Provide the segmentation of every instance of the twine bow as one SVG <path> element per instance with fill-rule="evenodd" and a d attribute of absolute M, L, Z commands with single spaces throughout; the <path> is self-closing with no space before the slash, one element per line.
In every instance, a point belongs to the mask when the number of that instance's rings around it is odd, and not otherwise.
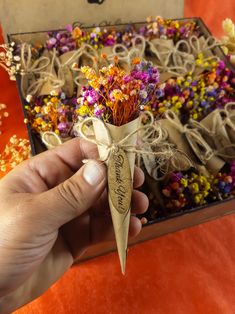
<path fill-rule="evenodd" d="M 30 44 L 24 43 L 21 46 L 21 73 L 20 71 L 21 77 L 21 90 L 24 97 L 28 94 L 33 93 L 31 92 L 35 90 L 35 85 L 38 84 L 36 81 L 38 78 L 36 77 L 41 75 L 40 74 L 44 73 L 43 70 L 49 65 L 50 61 L 51 60 L 47 57 L 43 56 L 34 61 L 32 59 L 32 48 Z M 30 81 L 32 82 L 30 85 Z"/>
<path fill-rule="evenodd" d="M 132 40 L 132 45 L 130 49 L 128 49 L 125 45 L 121 44 L 117 44 L 113 46 L 112 52 L 113 53 L 107 56 L 108 61 L 113 61 L 114 57 L 118 57 L 118 60 L 122 63 L 126 63 L 129 70 L 131 67 L 131 63 L 133 58 L 136 57 L 140 57 L 143 61 L 146 47 L 146 40 L 143 36 L 139 35 L 136 35 Z"/>
<path fill-rule="evenodd" d="M 86 140 L 99 146 L 106 148 L 107 152 L 106 156 L 100 161 L 108 161 L 111 153 L 119 148 L 123 149 L 126 153 L 149 154 L 156 155 L 156 153 L 144 150 L 138 144 L 134 145 L 127 144 L 130 138 L 131 138 L 139 132 L 143 132 L 142 135 L 142 139 L 143 143 L 148 137 L 149 139 L 149 134 L 155 133 L 155 138 L 150 143 L 148 140 L 148 145 L 154 145 L 162 140 L 162 131 L 160 126 L 155 125 L 151 125 L 141 126 L 136 129 L 120 140 L 120 141 L 116 142 L 112 139 L 111 135 L 108 129 L 103 121 L 94 117 L 90 117 L 85 119 L 81 122 L 77 124 L 78 132 L 81 137 Z M 105 133 L 107 141 L 102 141 L 96 140 L 94 136 L 87 136 L 85 132 L 85 126 L 88 127 L 91 122 L 98 122 Z"/>
<path fill-rule="evenodd" d="M 232 143 L 235 141 L 235 125 L 233 121 L 232 121 L 235 116 L 235 111 L 230 109 L 232 107 L 235 105 L 235 103 L 227 103 L 224 109 L 217 109 L 208 115 L 205 119 L 208 120 L 211 114 L 212 116 L 210 128 L 206 127 L 203 122 L 203 119 L 200 123 L 196 121 L 192 120 L 189 121 L 190 125 L 196 128 L 203 134 L 209 137 L 213 141 L 215 146 L 220 149 L 222 148 L 227 150 L 228 153 L 226 158 L 229 158 L 230 154 L 234 155 L 234 147 Z M 227 149 L 232 148 L 229 150 Z"/>
<path fill-rule="evenodd" d="M 31 62 L 31 47 L 27 44 L 23 44 L 21 51 L 22 66 L 23 70 L 21 73 L 23 78 L 25 73 L 34 73 L 38 75 L 38 76 L 27 88 L 23 87 L 25 84 L 24 79 L 22 79 L 22 90 L 24 95 L 29 94 L 35 95 L 39 92 L 44 84 L 48 82 L 52 85 L 53 89 L 57 89 L 65 87 L 71 87 L 70 78 L 66 76 L 66 73 L 71 73 L 71 79 L 73 81 L 72 70 L 76 71 L 76 69 L 71 66 L 83 56 L 93 60 L 97 55 L 93 47 L 85 43 L 80 49 L 74 51 L 73 53 L 65 62 L 61 62 L 60 58 L 57 55 L 56 49 L 53 50 L 51 61 L 48 57 L 43 56 L 34 62 L 33 66 L 29 66 Z M 38 66 L 42 61 L 47 61 L 43 66 L 39 67 Z M 57 75 L 53 72 L 55 65 L 57 68 Z M 50 63 L 50 67 L 49 71 L 42 71 L 49 66 Z M 78 77 L 73 80 L 77 83 Z M 23 58 L 23 56 L 27 56 L 27 58 Z M 27 46 L 27 53 L 25 50 Z"/>
<path fill-rule="evenodd" d="M 161 41 L 161 44 L 157 45 L 148 40 L 148 43 L 150 50 L 156 58 L 158 68 L 161 73 L 167 73 L 171 74 L 175 76 L 183 75 L 189 72 L 193 72 L 195 68 L 195 61 L 194 57 L 190 52 L 190 48 L 189 43 L 185 40 L 179 40 L 174 47 L 174 44 L 170 45 Z M 184 47 L 184 51 L 181 51 L 180 47 Z"/>
<path fill-rule="evenodd" d="M 35 95 L 40 92 L 43 86 L 43 85 L 47 83 L 51 85 L 52 89 L 52 90 L 56 90 L 62 87 L 64 83 L 64 81 L 58 78 L 56 74 L 55 75 L 55 70 L 54 68 L 56 60 L 56 49 L 54 49 L 52 53 L 48 52 L 51 56 L 51 60 L 47 67 L 48 68 L 50 63 L 50 67 L 48 71 L 40 71 L 38 72 L 39 76 L 28 88 L 27 90 L 27 94 Z M 46 58 L 48 57 L 43 57 Z"/>
<path fill-rule="evenodd" d="M 196 56 L 201 53 L 211 52 L 213 48 L 220 46 L 220 43 L 212 36 L 207 37 L 206 40 L 204 37 L 202 37 L 198 38 L 197 36 L 193 35 L 189 38 L 190 48 L 191 46 L 191 52 Z M 202 39 L 205 39 L 205 40 L 202 41 Z M 201 38 L 201 40 L 199 39 Z"/>
<path fill-rule="evenodd" d="M 200 131 L 205 134 L 215 138 L 217 133 L 218 127 L 222 127 L 214 123 L 213 129 L 211 131 L 206 127 L 200 123 L 196 121 L 191 119 L 189 124 L 183 126 L 174 112 L 168 109 L 165 113 L 166 118 L 170 120 L 173 125 L 182 133 L 185 134 L 186 138 L 192 149 L 195 154 L 201 162 L 205 165 L 215 156 L 228 159 L 235 159 L 235 154 L 226 154 L 226 150 L 233 148 L 235 148 L 235 144 L 224 145 L 224 146 L 218 149 L 212 149 L 211 147 L 204 138 L 200 132 Z"/>
<path fill-rule="evenodd" d="M 179 131 L 184 134 L 191 148 L 200 161 L 205 165 L 214 157 L 216 157 L 229 158 L 230 156 L 222 152 L 224 151 L 228 148 L 235 147 L 235 145 L 230 145 L 217 150 L 211 148 L 211 147 L 205 140 L 199 131 L 199 128 L 204 131 L 209 132 L 206 128 L 199 123 L 198 122 L 194 122 L 192 126 L 192 121 L 191 119 L 191 124 L 187 124 L 183 126 L 174 112 L 170 110 L 166 111 L 166 116 Z"/>
<path fill-rule="evenodd" d="M 177 130 L 184 134 L 190 146 L 195 154 L 201 162 L 205 165 L 216 153 L 217 152 L 212 150 L 212 149 L 197 130 L 190 125 L 189 124 L 185 125 L 182 125 L 179 120 L 179 119 L 176 114 L 172 111 L 168 109 L 165 113 L 165 117 L 169 120 L 170 120 Z"/>
<path fill-rule="evenodd" d="M 175 47 L 173 41 L 170 46 L 167 39 L 166 42 L 162 41 L 160 43 L 148 41 L 148 43 L 150 50 L 156 58 L 158 68 L 161 73 L 167 73 L 171 74 L 175 76 L 184 75 L 189 72 L 195 73 L 198 66 L 200 68 L 207 64 L 208 64 L 207 68 L 211 68 L 210 62 L 214 62 L 220 59 L 216 56 L 212 55 L 209 57 L 203 59 L 203 65 L 195 65 L 196 59 L 199 54 L 209 52 L 209 50 L 212 54 L 211 50 L 219 45 L 215 38 L 211 36 L 203 41 L 198 39 L 198 37 L 193 35 L 189 38 L 189 42 L 183 39 L 177 42 Z"/>
<path fill-rule="evenodd" d="M 81 137 L 95 144 L 106 148 L 107 154 L 100 160 L 104 162 L 109 160 L 110 154 L 120 148 L 127 153 L 137 153 L 138 166 L 140 163 L 141 157 L 148 173 L 156 180 L 163 180 L 170 170 L 178 169 L 177 160 L 176 162 L 175 156 L 179 153 L 181 158 L 185 158 L 185 163 L 189 168 L 192 164 L 189 158 L 181 151 L 174 148 L 173 145 L 165 142 L 167 135 L 166 131 L 156 122 L 153 125 L 153 120 L 150 118 L 150 123 L 146 125 L 142 125 L 119 141 L 117 142 L 113 141 L 109 131 L 104 122 L 97 118 L 92 117 L 86 119 L 77 125 L 78 132 Z M 83 129 L 86 127 L 92 122 L 98 122 L 105 133 L 107 141 L 102 142 L 97 140 L 92 135 L 87 136 Z M 137 134 L 139 135 L 136 145 L 129 145 L 128 143 L 130 138 Z M 90 131 L 89 126 L 86 130 Z"/>
<path fill-rule="evenodd" d="M 167 130 L 158 123 L 158 121 L 154 121 L 154 118 L 151 112 L 146 111 L 141 115 L 145 118 L 146 114 L 149 121 L 149 125 L 153 124 L 161 128 L 162 135 L 161 140 L 154 145 L 150 145 L 147 143 L 153 143 L 155 136 L 154 132 L 149 132 L 147 138 L 141 139 L 143 138 L 140 131 L 139 137 L 139 141 L 143 149 L 150 152 L 154 151 L 154 154 L 137 154 L 137 163 L 140 167 L 142 159 L 143 163 L 149 175 L 158 181 L 163 179 L 172 171 L 186 170 L 193 166 L 192 162 L 185 152 L 178 148 L 173 144 L 168 142 L 168 134 Z M 146 119 L 142 120 L 146 121 Z"/>

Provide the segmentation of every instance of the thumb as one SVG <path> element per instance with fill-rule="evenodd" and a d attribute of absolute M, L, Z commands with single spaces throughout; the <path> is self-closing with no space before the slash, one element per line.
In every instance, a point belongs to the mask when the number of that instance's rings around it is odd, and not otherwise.
<path fill-rule="evenodd" d="M 41 221 L 41 219 L 51 228 L 57 229 L 64 224 L 85 212 L 87 210 L 98 200 L 105 188 L 106 184 L 106 168 L 104 164 L 92 160 L 79 169 L 79 171 L 67 180 L 54 188 L 35 196 L 33 210 L 34 215 L 36 215 L 37 220 Z"/>

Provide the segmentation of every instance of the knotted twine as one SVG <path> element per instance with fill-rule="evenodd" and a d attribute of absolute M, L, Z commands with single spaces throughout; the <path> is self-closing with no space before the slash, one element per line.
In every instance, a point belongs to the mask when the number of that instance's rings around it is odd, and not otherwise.
<path fill-rule="evenodd" d="M 115 44 L 112 49 L 112 53 L 107 56 L 107 61 L 112 62 L 116 56 L 117 57 L 118 57 L 119 64 L 125 69 L 125 65 L 127 66 L 126 70 L 128 71 L 131 69 L 132 61 L 135 57 L 138 57 L 142 59 L 140 60 L 144 60 L 145 51 L 146 47 L 146 40 L 143 36 L 139 35 L 138 35 L 133 38 L 131 42 L 132 44 L 131 48 L 129 49 L 123 44 Z"/>
<path fill-rule="evenodd" d="M 50 81 L 54 89 L 62 88 L 64 87 L 65 89 L 70 85 L 71 81 L 67 73 L 73 70 L 77 71 L 72 67 L 73 63 L 77 62 L 81 56 L 90 58 L 92 60 L 99 55 L 94 56 L 88 51 L 91 50 L 94 54 L 94 50 L 92 46 L 85 44 L 79 49 L 74 51 L 70 57 L 65 62 L 61 62 L 60 58 L 57 55 L 56 49 L 53 49 L 51 61 L 48 57 L 43 56 L 33 62 L 32 59 L 32 55 L 31 44 L 23 43 L 21 47 L 21 64 L 22 62 L 21 71 L 21 90 L 24 97 L 26 97 L 28 94 L 35 95 L 40 91 L 42 87 L 45 82 Z M 57 68 L 57 76 L 53 72 L 55 65 Z M 74 81 L 78 86 L 78 78 L 75 77 Z M 50 65 L 50 69 L 48 72 L 44 70 Z M 71 77 L 72 81 L 73 79 L 72 75 Z"/>
<path fill-rule="evenodd" d="M 59 136 L 59 135 L 52 131 L 45 131 L 40 133 L 41 137 L 41 139 L 44 144 L 47 148 L 48 149 L 52 149 L 59 145 L 60 145 L 67 141 L 71 139 L 71 137 L 67 137 L 63 138 Z"/>
<path fill-rule="evenodd" d="M 202 35 L 199 39 L 197 36 L 193 35 L 189 38 L 190 49 L 191 47 L 191 53 L 192 53 L 196 56 L 198 56 L 200 53 L 207 54 L 209 53 L 209 56 L 212 55 L 212 50 L 217 47 L 220 46 L 220 42 L 216 40 L 213 36 L 209 36 L 206 38 L 203 36 Z"/>
<path fill-rule="evenodd" d="M 76 126 L 81 137 L 97 145 L 99 145 L 105 148 L 108 154 L 100 161 L 107 162 L 110 156 L 110 154 L 120 148 L 126 152 L 124 153 L 133 153 L 137 154 L 138 165 L 140 165 L 141 157 L 148 173 L 156 180 L 162 180 L 170 172 L 168 171 L 178 170 L 178 166 L 175 157 L 178 152 L 181 156 L 181 158 L 185 158 L 187 167 L 193 166 L 187 155 L 180 150 L 176 149 L 170 144 L 165 142 L 167 136 L 166 132 L 158 123 L 154 122 L 154 119 L 151 113 L 148 113 L 150 120 L 149 124 L 140 126 L 126 136 L 118 142 L 114 142 L 107 127 L 104 122 L 97 118 L 93 117 L 86 119 Z M 84 127 L 88 127 L 89 123 L 97 121 L 107 136 L 108 142 L 101 142 L 94 138 L 94 136 L 87 136 L 84 131 Z M 137 133 L 139 136 L 136 145 L 129 145 L 128 140 Z M 86 131 L 90 132 L 89 126 Z"/>
<path fill-rule="evenodd" d="M 49 65 L 50 61 L 51 60 L 47 57 L 42 56 L 34 61 L 33 62 L 32 55 L 32 48 L 30 44 L 24 43 L 21 46 L 21 73 L 20 71 L 21 77 L 21 91 L 24 97 L 25 97 L 33 92 L 34 92 L 34 88 L 35 84 L 39 78 L 42 73 L 44 73 L 43 70 Z"/>
<path fill-rule="evenodd" d="M 167 131 L 156 122 L 154 122 L 154 118 L 151 112 L 145 112 L 143 117 L 148 117 L 150 121 L 147 125 L 142 125 L 118 142 L 114 142 L 107 127 L 103 121 L 94 117 L 88 118 L 75 124 L 73 128 L 73 131 L 86 140 L 106 148 L 107 154 L 105 157 L 100 159 L 103 163 L 109 160 L 110 153 L 120 148 L 126 152 L 124 153 L 135 153 L 137 158 L 137 165 L 140 166 L 142 159 L 146 170 L 150 176 L 151 176 L 156 180 L 162 180 L 168 175 L 170 171 L 187 169 L 193 166 L 192 162 L 187 154 L 181 150 L 176 148 L 174 144 L 168 143 L 166 142 L 168 136 Z M 71 138 L 63 139 L 54 132 L 48 131 L 41 134 L 42 141 L 48 149 L 51 149 Z M 101 142 L 95 139 L 93 130 L 90 123 L 95 121 L 98 122 L 107 136 L 108 142 Z M 129 145 L 127 141 L 138 133 L 137 145 Z M 178 158 L 180 158 L 180 162 L 176 162 Z M 182 164 L 184 164 L 184 169 L 182 169 Z"/>
<path fill-rule="evenodd" d="M 225 109 L 217 109 L 209 114 L 206 118 L 201 121 L 200 123 L 190 118 L 189 125 L 191 126 L 202 134 L 203 137 L 207 138 L 210 143 L 217 149 L 217 155 L 221 157 L 225 160 L 228 161 L 235 158 L 235 124 L 231 121 L 235 115 L 234 110 L 230 111 L 229 108 L 235 104 L 233 103 L 229 103 L 225 105 Z"/>
<path fill-rule="evenodd" d="M 161 44 L 159 46 L 155 44 L 150 41 L 147 42 L 149 46 L 151 52 L 156 58 L 158 69 L 161 73 L 165 73 L 170 74 L 174 76 L 184 75 L 189 72 L 193 72 L 195 68 L 195 61 L 194 56 L 190 54 L 190 50 L 189 43 L 185 40 L 180 40 L 175 47 L 173 41 L 170 46 L 167 39 L 165 45 L 161 40 Z M 186 52 L 181 51 L 179 48 L 183 46 L 186 47 Z"/>
<path fill-rule="evenodd" d="M 197 122 L 194 122 L 192 127 L 192 120 L 190 121 L 191 125 L 189 124 L 184 125 L 184 126 L 180 123 L 178 118 L 174 112 L 169 109 L 166 113 L 166 117 L 171 120 L 172 124 L 181 132 L 184 134 L 192 150 L 200 161 L 204 165 L 211 169 L 214 173 L 215 172 L 219 171 L 223 166 L 225 162 L 220 158 L 235 158 L 235 156 L 231 156 L 223 152 L 228 148 L 234 148 L 235 146 L 232 144 L 222 148 L 218 149 L 212 149 L 211 147 L 205 140 L 199 131 L 201 124 Z M 205 130 L 204 126 L 201 128 Z M 197 126 L 197 128 L 194 127 Z"/>
<path fill-rule="evenodd" d="M 212 67 L 212 63 L 219 60 L 219 58 L 212 54 L 212 49 L 220 45 L 219 43 L 214 37 L 210 36 L 206 39 L 203 37 L 199 38 L 196 36 L 191 36 L 188 41 L 183 39 L 177 42 L 175 46 L 174 45 L 173 40 L 169 46 L 169 40 L 165 40 L 166 44 L 162 39 L 159 44 L 155 41 L 147 41 L 151 53 L 155 56 L 159 71 L 162 73 L 166 73 L 170 75 L 179 76 L 184 75 L 190 72 L 196 75 L 200 74 L 200 72 L 205 70 L 204 64 L 208 63 L 206 68 L 209 69 Z M 196 59 L 201 53 L 204 54 L 203 63 L 202 65 L 196 64 Z"/>
<path fill-rule="evenodd" d="M 128 144 L 129 139 L 136 134 L 141 131 L 146 131 L 142 134 L 143 138 L 143 142 L 149 138 L 149 136 L 152 132 L 156 132 L 157 136 L 151 142 L 147 141 L 149 145 L 154 145 L 159 142 L 162 138 L 162 131 L 160 126 L 155 125 L 151 125 L 141 126 L 136 129 L 130 133 L 118 142 L 113 141 L 109 131 L 105 124 L 102 120 L 95 117 L 88 117 L 78 124 L 77 125 L 78 131 L 80 136 L 84 139 L 98 146 L 98 145 L 102 147 L 106 148 L 107 152 L 106 156 L 99 160 L 103 162 L 108 161 L 111 153 L 119 148 L 123 149 L 127 153 L 147 154 L 151 154 L 156 155 L 156 153 L 147 151 L 142 149 L 139 145 L 132 145 Z M 98 122 L 103 130 L 107 136 L 107 142 L 105 141 L 103 142 L 98 140 L 93 136 L 87 136 L 85 132 L 85 127 L 89 126 L 91 122 Z"/>
<path fill-rule="evenodd" d="M 45 70 L 46 71 L 39 71 L 38 73 L 39 77 L 30 85 L 27 91 L 27 94 L 34 95 L 40 94 L 38 95 L 40 96 L 45 95 L 45 91 L 43 91 L 45 87 L 45 84 L 49 84 L 50 87 L 51 85 L 51 90 L 49 90 L 49 94 L 53 89 L 55 91 L 59 89 L 63 86 L 64 82 L 64 81 L 58 78 L 55 72 L 55 68 L 54 68 L 57 56 L 56 55 L 56 49 L 53 49 L 53 52 L 47 52 L 51 55 L 51 59 L 49 58 L 50 62 L 47 66 Z M 47 86 L 46 91 L 48 88 Z M 49 66 L 49 71 L 48 69 Z"/>

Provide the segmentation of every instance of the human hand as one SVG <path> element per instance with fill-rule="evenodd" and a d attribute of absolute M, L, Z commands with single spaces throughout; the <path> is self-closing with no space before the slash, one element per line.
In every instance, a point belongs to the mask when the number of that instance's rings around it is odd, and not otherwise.
<path fill-rule="evenodd" d="M 107 201 L 106 180 L 106 169 L 105 165 L 95 161 L 90 161 L 82 166 L 82 159 L 97 159 L 97 150 L 94 145 L 80 139 L 73 139 L 65 144 L 30 159 L 17 167 L 0 181 L 0 313 L 7 313 L 19 307 L 37 297 L 50 287 L 73 263 L 76 259 L 82 255 L 90 245 L 109 240 L 114 240 L 113 229 Z M 132 200 L 133 213 L 142 213 L 147 209 L 148 203 L 147 197 L 141 192 L 134 190 Z M 130 236 L 136 236 L 141 231 L 141 224 L 138 218 L 132 216 L 130 223 Z M 134 178 L 134 189 L 143 183 L 144 177 L 142 171 L 136 167 Z"/>

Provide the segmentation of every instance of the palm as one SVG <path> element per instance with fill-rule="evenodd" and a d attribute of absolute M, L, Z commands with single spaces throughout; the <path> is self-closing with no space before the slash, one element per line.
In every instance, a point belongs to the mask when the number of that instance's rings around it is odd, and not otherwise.
<path fill-rule="evenodd" d="M 14 252 L 4 257 L 0 263 L 4 267 L 14 267 L 14 269 L 9 269 L 9 273 L 14 273 L 14 278 L 11 282 L 7 283 L 9 291 L 16 288 L 25 282 L 21 289 L 28 285 L 31 290 L 35 291 L 34 295 L 39 295 L 44 291 L 65 272 L 78 257 L 92 244 L 107 240 L 114 240 L 112 225 L 107 202 L 107 193 L 105 190 L 94 206 L 80 216 L 62 226 L 59 230 L 51 228 L 48 224 L 47 217 L 43 217 L 39 223 L 33 223 L 26 224 L 25 233 L 20 227 L 18 232 L 13 233 L 9 244 Z M 25 199 L 28 203 L 32 194 L 39 194 L 53 188 L 71 177 L 82 165 L 82 159 L 89 158 L 97 158 L 97 151 L 94 146 L 83 142 L 79 147 L 77 140 L 75 139 L 55 150 L 47 152 L 34 158 L 27 162 L 22 164 L 4 179 L 4 190 L 1 191 L 5 198 L 7 205 L 12 195 L 17 195 L 18 200 L 22 197 L 23 201 L 17 205 L 19 212 L 21 206 L 24 207 Z M 146 202 L 141 193 L 134 190 L 133 195 L 133 207 L 136 213 L 146 209 Z M 133 236 L 140 231 L 140 222 L 132 216 L 130 227 L 130 232 Z M 140 173 L 137 173 L 134 186 L 138 186 L 142 181 Z M 17 271 L 14 265 L 10 261 L 12 254 L 17 262 Z M 14 217 L 16 226 L 20 217 Z M 0 231 L 4 232 L 4 227 L 0 226 Z M 42 282 L 41 277 L 42 275 L 44 279 Z"/>

